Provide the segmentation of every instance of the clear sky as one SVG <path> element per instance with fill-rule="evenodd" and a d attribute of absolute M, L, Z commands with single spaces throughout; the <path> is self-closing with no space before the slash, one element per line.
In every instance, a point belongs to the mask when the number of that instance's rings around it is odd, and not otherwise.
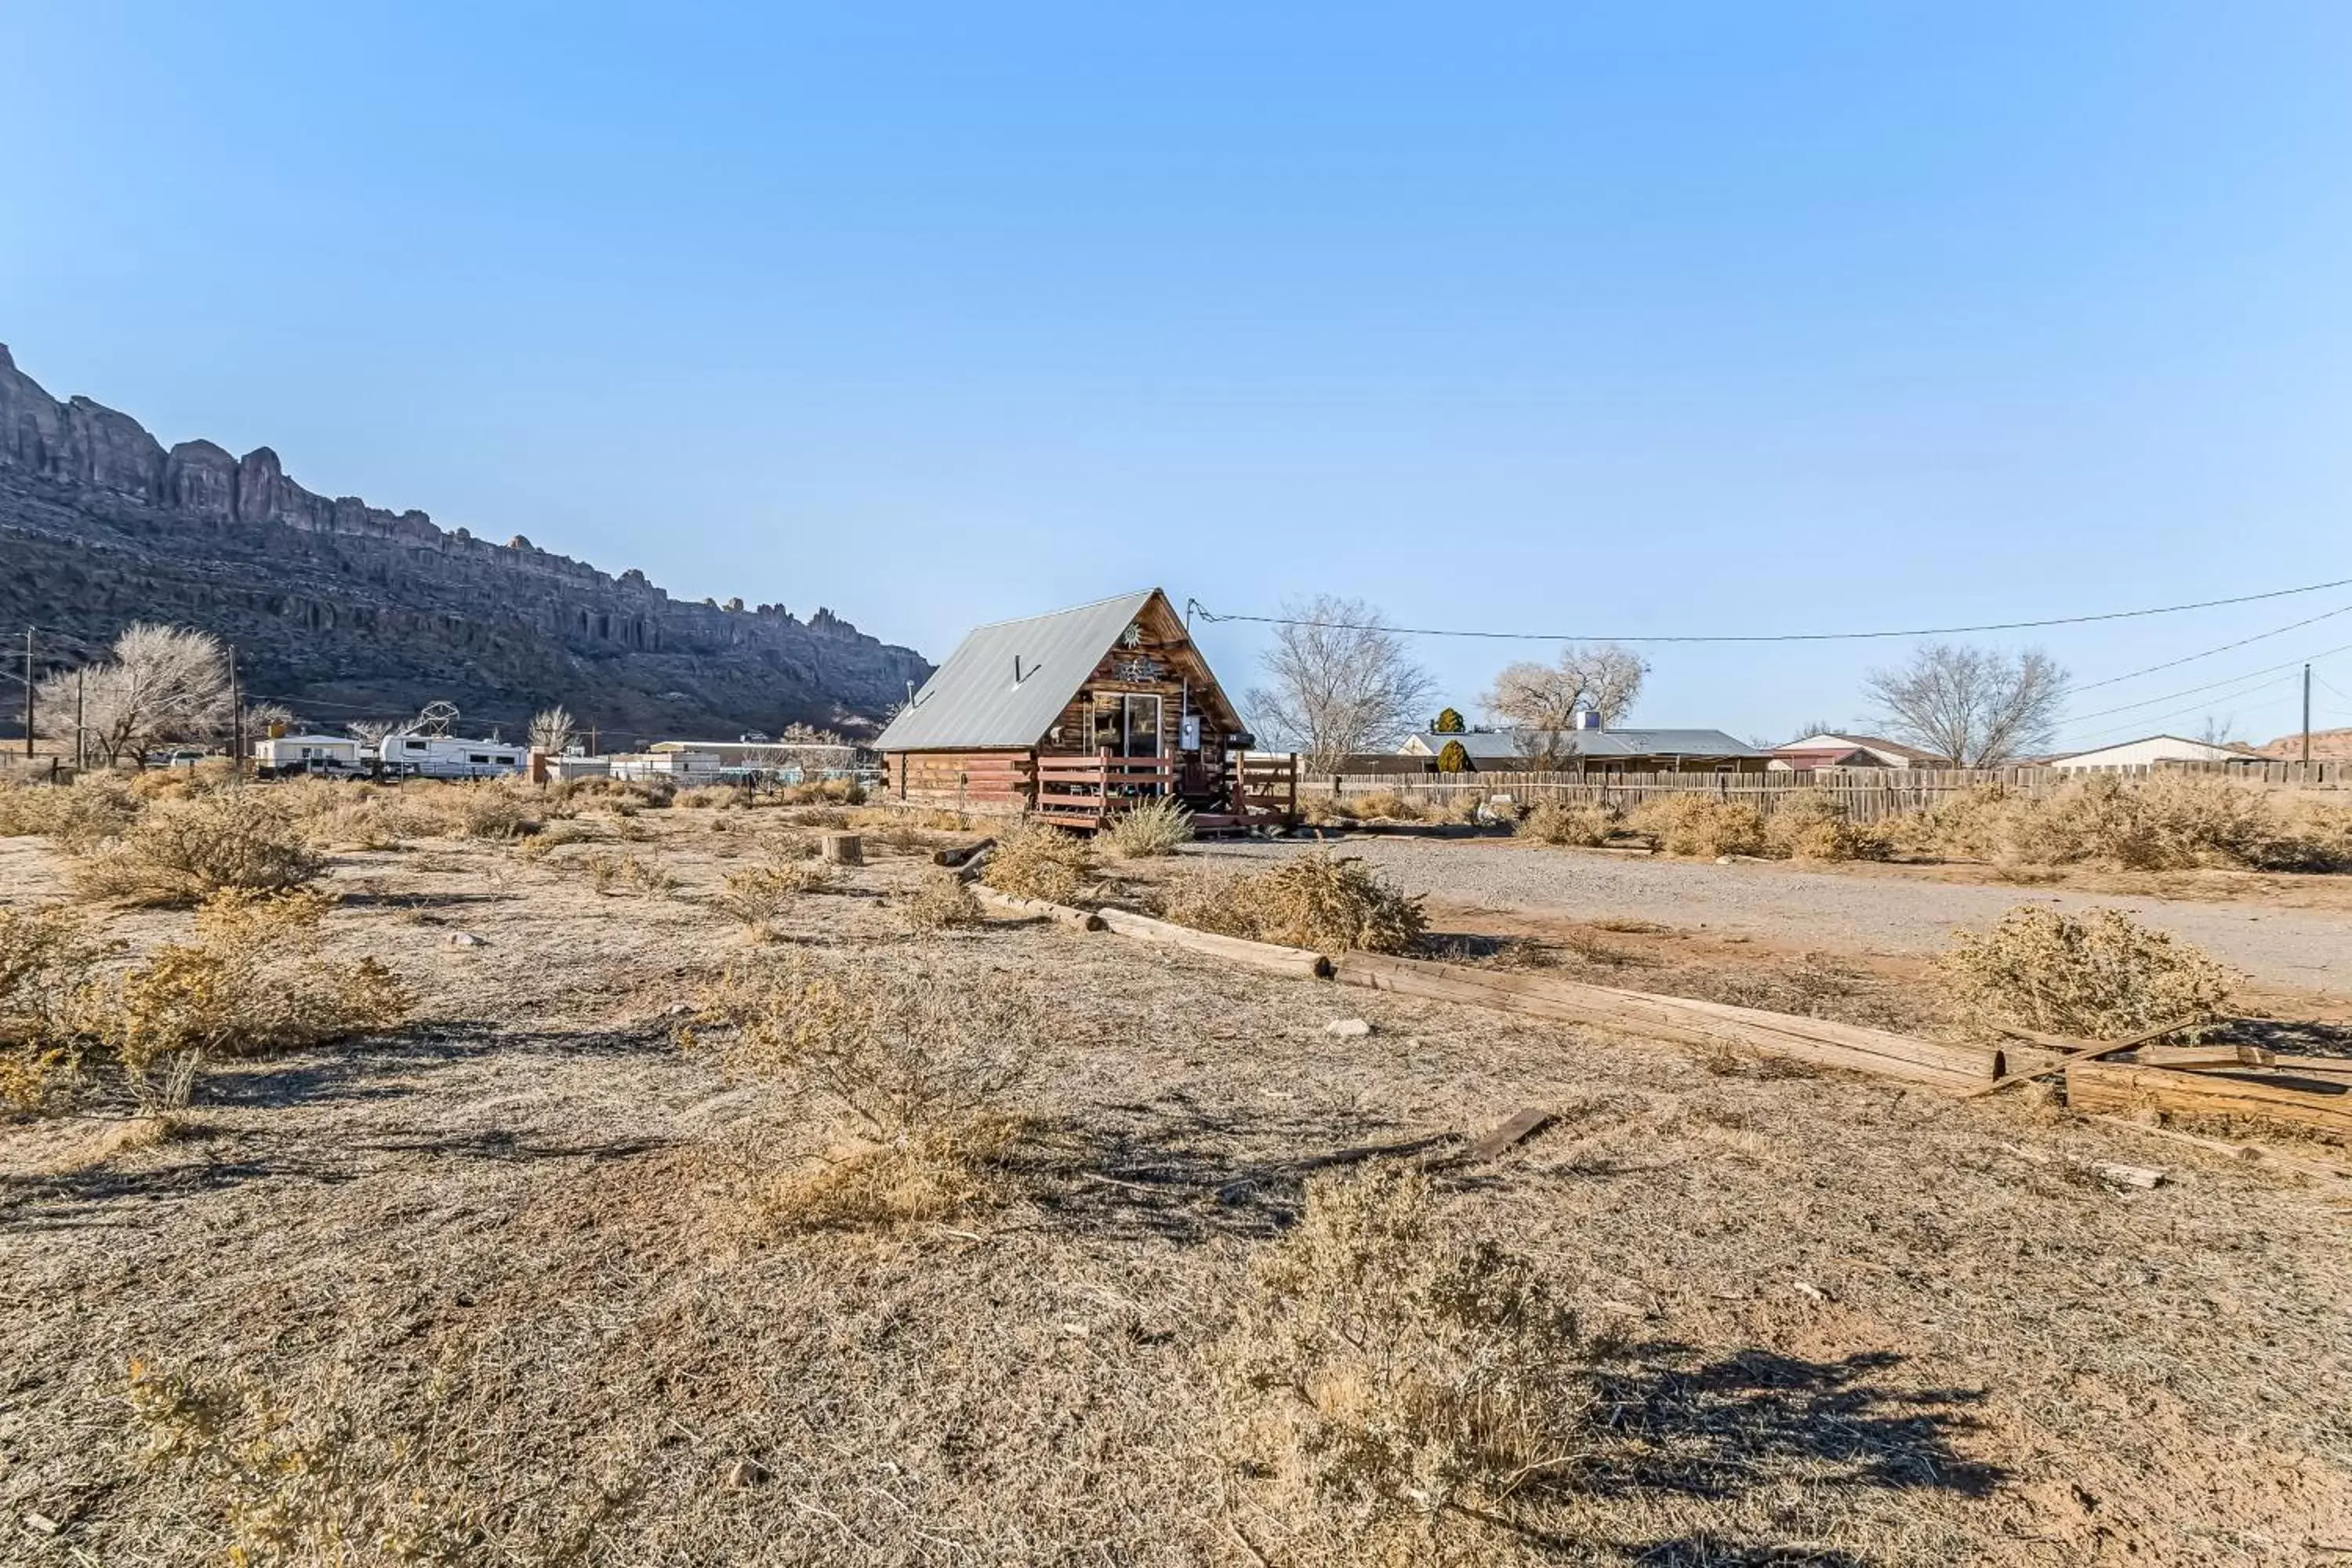
<path fill-rule="evenodd" d="M 86 391 L 174 439 L 273 446 L 304 484 L 649 574 L 677 595 L 820 605 L 940 658 L 965 626 L 1155 583 L 1218 609 L 1258 611 L 1318 590 L 1363 596 L 1405 624 L 1609 635 L 1921 626 L 2133 607 L 2352 575 L 2352 5 L 2256 3 L 1384 5 L 253 5 L 8 0 L 0 63 L 13 148 L 0 212 L 0 339 L 57 395 Z M 1859 718 L 1858 675 L 1902 644 L 1661 648 L 1636 720 L 1779 737 L 1807 720 Z M 2258 741 L 2295 723 L 2290 659 L 2352 643 L 2352 615 L 2081 697 L 2067 736 L 2086 743 L 2228 718 Z M 2341 591 L 2042 637 L 2087 682 L 2352 604 Z M 1429 640 L 1420 649 L 1465 709 L 1510 645 Z M 1231 625 L 1203 634 L 1229 685 L 1249 684 L 1260 634 Z M 2352 648 L 2320 660 L 2319 721 L 2351 724 Z M 2247 681 L 2107 713 L 2244 672 Z"/>

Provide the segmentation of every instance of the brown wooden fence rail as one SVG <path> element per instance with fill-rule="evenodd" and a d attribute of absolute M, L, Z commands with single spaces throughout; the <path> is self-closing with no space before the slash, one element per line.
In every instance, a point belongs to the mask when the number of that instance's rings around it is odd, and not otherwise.
<path fill-rule="evenodd" d="M 1038 790 L 1033 809 L 1039 819 L 1074 827 L 1098 827 L 1109 814 L 1141 800 L 1166 796 L 1173 792 L 1175 767 L 1164 759 L 1122 758 L 1101 755 L 1041 755 L 1034 765 Z"/>
<path fill-rule="evenodd" d="M 1973 788 L 1996 783 L 2027 795 L 2045 795 L 2078 774 L 2060 768 L 2018 767 L 1983 770 L 1883 769 L 1774 773 L 1498 773 L 1401 776 L 1393 773 L 1302 775 L 1298 786 L 1302 800 L 1395 795 L 1412 803 L 1454 805 L 1507 796 L 1522 805 L 1547 797 L 1629 809 L 1656 795 L 1699 794 L 1751 805 L 1767 815 L 1793 795 L 1827 795 L 1843 807 L 1852 820 L 1872 822 L 1927 808 Z M 2352 764 L 2331 762 L 2305 765 L 2293 763 L 2179 764 L 2106 770 L 2128 778 L 2174 772 L 2206 773 L 2284 789 L 2318 790 L 2352 789 Z"/>

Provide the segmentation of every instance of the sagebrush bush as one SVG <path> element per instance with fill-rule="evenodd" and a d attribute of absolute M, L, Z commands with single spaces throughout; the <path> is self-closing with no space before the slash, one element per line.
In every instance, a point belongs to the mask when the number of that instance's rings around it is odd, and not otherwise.
<path fill-rule="evenodd" d="M 1874 826 L 1853 823 L 1843 805 L 1823 793 L 1800 790 L 1786 793 L 1764 824 L 1764 852 L 1780 858 L 1829 861 L 1885 858 L 1891 850 L 1889 836 Z"/>
<path fill-rule="evenodd" d="M 1350 823 L 1357 819 L 1356 808 L 1343 798 L 1316 793 L 1302 796 L 1299 806 L 1300 821 L 1311 826 L 1337 826 Z"/>
<path fill-rule="evenodd" d="M 1349 803 L 1354 817 L 1362 820 L 1419 821 L 1423 812 L 1416 802 L 1393 790 L 1375 791 L 1352 797 Z"/>
<path fill-rule="evenodd" d="M 1254 1261 L 1253 1286 L 1212 1357 L 1224 1432 L 1237 1461 L 1298 1487 L 1376 1535 L 1402 1522 L 1430 1530 L 1465 1514 L 1507 1514 L 1517 1500 L 1543 1489 L 1596 1445 L 1594 1360 L 1571 1314 L 1529 1261 L 1489 1240 L 1463 1246 L 1441 1233 L 1427 1178 L 1415 1171 L 1311 1179 L 1300 1222 Z"/>
<path fill-rule="evenodd" d="M 1093 855 L 1088 843 L 1055 827 L 1034 821 L 1023 821 L 1002 831 L 981 873 L 989 887 L 1013 896 L 1064 904 L 1075 900 L 1093 872 Z"/>
<path fill-rule="evenodd" d="M 1420 898 L 1404 895 L 1357 859 L 1309 853 L 1298 856 L 1257 873 L 1241 876 L 1202 870 L 1172 879 L 1163 894 L 1162 910 L 1167 919 L 1202 930 L 1330 953 L 1345 952 L 1403 952 L 1417 945 L 1427 929 Z"/>
<path fill-rule="evenodd" d="M 1652 797 L 1636 807 L 1630 817 L 1634 826 L 1655 835 L 1663 852 L 1678 856 L 1714 858 L 1727 855 L 1760 855 L 1766 850 L 1764 816 L 1754 806 L 1698 794 L 1668 794 Z"/>
<path fill-rule="evenodd" d="M 525 837 L 539 831 L 542 821 L 530 804 L 496 785 L 473 785 L 458 798 L 448 818 L 452 830 L 461 837 L 488 840 L 508 840 Z"/>
<path fill-rule="evenodd" d="M 23 1104 L 116 1076 L 143 1109 L 184 1105 L 194 1076 L 207 1059 L 295 1047 L 388 1028 L 404 1017 L 412 1003 L 403 984 L 371 957 L 345 966 L 319 960 L 320 924 L 330 900 L 313 892 L 269 895 L 231 889 L 214 895 L 199 909 L 190 940 L 159 945 L 137 963 L 100 973 L 92 965 L 107 951 L 81 936 L 79 927 L 55 914 L 14 921 L 0 915 L 0 939 L 16 942 L 30 957 L 0 963 L 0 1031 L 17 1037 L 7 1080 L 36 1092 L 14 1095 Z"/>
<path fill-rule="evenodd" d="M 2162 871 L 2209 868 L 2303 871 L 2335 870 L 2352 865 L 2352 810 L 2217 775 L 2168 772 L 2140 778 L 2095 772 L 2065 780 L 2047 795 L 2033 797 L 1996 785 L 1982 786 L 1888 825 L 1888 832 L 1906 847 L 1924 854 L 2013 866 L 2084 866 L 2113 870 Z"/>
<path fill-rule="evenodd" d="M 2235 976 L 2209 953 L 2133 921 L 2119 910 L 2102 908 L 2074 917 L 2040 905 L 2016 907 L 1986 932 L 1958 932 L 1934 964 L 1948 1006 L 1957 1020 L 1976 1029 L 2004 1024 L 2083 1039 L 2110 1039 L 2184 1017 L 2211 1018 L 2225 1006 L 2234 991 Z"/>
<path fill-rule="evenodd" d="M 1591 847 L 1605 844 L 1620 825 L 1617 814 L 1606 807 L 1591 804 L 1573 803 L 1548 796 L 1524 811 L 1512 821 L 1513 834 L 1546 845 Z"/>
<path fill-rule="evenodd" d="M 1051 1041 L 1052 1005 L 1041 992 L 994 970 L 951 975 L 866 961 L 828 965 L 796 952 L 767 963 L 737 965 L 709 990 L 681 1041 L 690 1048 L 712 1046 L 730 1075 L 769 1082 L 831 1106 L 858 1142 L 810 1165 L 766 1173 L 754 1199 L 772 1218 L 803 1225 L 891 1223 L 938 1217 L 990 1201 L 1003 1193 L 997 1166 L 1026 1126 L 1007 1103 L 1034 1075 Z"/>
<path fill-rule="evenodd" d="M 713 898 L 716 904 L 732 918 L 755 930 L 764 928 L 793 908 L 803 895 L 821 889 L 833 882 L 832 868 L 815 861 L 801 859 L 766 863 L 725 872 L 722 890 Z"/>
<path fill-rule="evenodd" d="M 648 897 L 670 894 L 678 885 L 676 876 L 649 857 L 616 855 L 604 850 L 588 854 L 579 864 L 589 878 L 593 890 L 603 897 L 628 889 Z"/>
<path fill-rule="evenodd" d="M 258 788 L 212 791 L 184 800 L 159 800 L 115 836 L 83 850 L 70 869 L 72 883 L 82 895 L 153 904 L 193 904 L 222 890 L 278 891 L 304 887 L 323 872 L 325 861 L 312 851 L 299 827 Z"/>
<path fill-rule="evenodd" d="M 1097 842 L 1118 858 L 1131 859 L 1171 856 L 1193 837 L 1192 814 L 1176 801 L 1161 799 L 1119 813 L 1097 837 Z"/>
<path fill-rule="evenodd" d="M 939 867 L 927 873 L 914 891 L 897 901 L 896 907 L 911 929 L 919 931 L 938 931 L 973 928 L 984 922 L 982 909 L 962 879 L 952 870 Z"/>
<path fill-rule="evenodd" d="M 82 851 L 127 829 L 144 809 L 146 803 L 118 773 L 96 773 L 82 775 L 70 785 L 26 784 L 0 785 L 0 837 L 45 835 L 69 853 Z"/>

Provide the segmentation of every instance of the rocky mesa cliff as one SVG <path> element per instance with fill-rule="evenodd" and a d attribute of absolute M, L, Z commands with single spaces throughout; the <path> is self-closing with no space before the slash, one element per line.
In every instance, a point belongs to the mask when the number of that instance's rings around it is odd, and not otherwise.
<path fill-rule="evenodd" d="M 249 690 L 286 700 L 313 723 L 405 716 L 432 700 L 454 700 L 469 719 L 517 728 L 537 709 L 559 701 L 616 741 L 723 736 L 803 721 L 854 730 L 880 716 L 932 668 L 912 649 L 882 643 L 822 607 L 803 620 L 780 605 L 677 601 L 634 570 L 614 576 L 516 537 L 502 545 L 438 526 L 422 510 L 392 512 L 351 497 L 326 499 L 292 481 L 268 447 L 236 457 L 207 440 L 164 447 L 133 418 L 79 395 L 56 401 L 0 347 L 0 631 L 37 626 L 40 666 L 62 668 L 96 656 L 124 625 L 142 619 L 200 626 L 236 644 Z"/>

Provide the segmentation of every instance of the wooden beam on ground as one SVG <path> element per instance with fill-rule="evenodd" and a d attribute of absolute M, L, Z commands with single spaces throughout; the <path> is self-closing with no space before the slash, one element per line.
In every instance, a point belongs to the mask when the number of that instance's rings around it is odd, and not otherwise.
<path fill-rule="evenodd" d="M 2117 1115 L 2100 1114 L 2097 1121 L 2180 1144 L 2198 1147 L 2231 1159 L 2249 1162 L 2268 1168 L 2313 1177 L 2352 1190 L 2352 1163 L 2328 1159 L 2313 1153 L 2278 1150 L 2263 1145 L 2237 1142 L 2195 1134 Z"/>
<path fill-rule="evenodd" d="M 2314 1079 L 2286 1080 L 2248 1072 L 2182 1071 L 2168 1068 L 2079 1060 L 2066 1068 L 2066 1091 L 2069 1109 L 2097 1112 L 2149 1110 L 2175 1114 L 2247 1117 L 2294 1123 L 2352 1136 L 2352 1081 L 2325 1084 Z"/>
<path fill-rule="evenodd" d="M 1080 931 L 1096 931 L 1105 929 L 1102 919 L 1092 912 L 1055 903 L 1009 895 L 982 884 L 973 884 L 971 890 L 983 904 L 1034 919 L 1048 920 Z"/>
<path fill-rule="evenodd" d="M 2153 1045 L 2141 1047 L 2136 1054 L 2137 1065 L 2178 1068 L 2265 1067 L 2274 1065 L 2275 1053 L 2250 1045 L 2226 1045 L 2172 1047 Z M 2352 1061 L 2347 1061 L 2347 1068 L 2352 1069 Z"/>
<path fill-rule="evenodd" d="M 1302 978 L 1323 978 L 1330 973 L 1330 963 L 1322 954 L 1304 950 L 1202 931 L 1121 910 L 1105 908 L 1097 912 L 1104 928 L 1122 936 L 1202 952 L 1250 966 Z"/>
<path fill-rule="evenodd" d="M 1700 1047 L 1735 1047 L 1965 1093 L 1993 1079 L 1999 1054 L 1990 1047 L 1942 1043 L 1849 1025 L 1696 1000 L 1620 990 L 1557 978 L 1350 952 L 1337 958 L 1334 973 L 1342 983 L 1434 1000 L 1453 1002 L 1607 1028 Z"/>
<path fill-rule="evenodd" d="M 1509 1148 L 1531 1137 L 1549 1124 L 1553 1119 L 1551 1112 L 1531 1107 L 1521 1110 L 1475 1141 L 1467 1152 L 1469 1159 L 1486 1162 L 1496 1157 Z"/>
<path fill-rule="evenodd" d="M 974 844 L 941 849 L 934 852 L 932 858 L 934 865 L 949 868 L 959 868 L 970 861 L 972 858 L 994 847 L 997 840 L 993 837 L 982 838 Z"/>
<path fill-rule="evenodd" d="M 2115 1041 L 2089 1045 L 2071 1050 L 2055 1060 L 1998 1077 L 1993 1082 L 1972 1091 L 1967 1098 L 1979 1098 L 2011 1085 L 2153 1043 L 2168 1036 L 2209 1022 L 2203 1016 L 2185 1018 Z M 2058 1038 L 2005 1026 L 1995 1026 L 2002 1030 L 2046 1045 Z"/>

